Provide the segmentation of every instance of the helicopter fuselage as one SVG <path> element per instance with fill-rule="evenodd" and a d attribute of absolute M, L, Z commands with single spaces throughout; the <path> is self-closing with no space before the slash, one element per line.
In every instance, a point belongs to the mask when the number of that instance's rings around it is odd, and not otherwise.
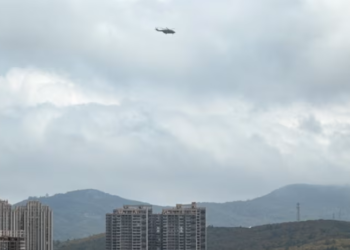
<path fill-rule="evenodd" d="M 174 34 L 175 32 L 176 31 L 166 28 L 168 29 L 157 29 L 156 27 L 156 31 L 161 32 L 163 32 L 165 34 Z"/>

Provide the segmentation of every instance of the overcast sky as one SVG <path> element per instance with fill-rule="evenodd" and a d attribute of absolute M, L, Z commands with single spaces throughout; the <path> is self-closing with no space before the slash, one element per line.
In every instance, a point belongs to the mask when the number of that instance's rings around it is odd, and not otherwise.
<path fill-rule="evenodd" d="M 127 198 L 163 205 L 194 201 L 210 201 L 221 202 L 254 198 L 288 184 L 298 183 L 350 185 L 350 1 L 342 0 L 97 0 L 0 0 L 0 199 L 7 199 L 13 203 L 31 196 L 51 195 L 79 189 L 92 188 Z M 155 31 L 155 27 L 175 28 L 176 35 L 166 35 Z"/>

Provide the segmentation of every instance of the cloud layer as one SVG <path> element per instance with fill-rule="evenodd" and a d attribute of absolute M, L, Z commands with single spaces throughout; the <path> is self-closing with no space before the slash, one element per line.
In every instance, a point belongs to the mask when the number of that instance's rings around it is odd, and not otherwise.
<path fill-rule="evenodd" d="M 98 2 L 88 0 L 32 1 L 13 0 L 0 2 L 0 162 L 0 190 L 17 181 L 21 183 L 8 192 L 0 192 L 0 196 L 16 201 L 30 195 L 41 195 L 83 188 L 95 188 L 126 197 L 161 204 L 197 201 L 224 201 L 251 198 L 289 183 L 348 184 L 349 167 L 350 128 L 349 75 L 348 71 L 350 47 L 348 29 L 350 4 L 346 0 L 326 1 L 314 0 L 286 2 L 277 0 L 219 1 L 167 1 L 145 0 L 140 1 L 102 0 Z M 155 32 L 154 28 L 159 26 L 175 28 L 177 33 L 172 36 Z"/>

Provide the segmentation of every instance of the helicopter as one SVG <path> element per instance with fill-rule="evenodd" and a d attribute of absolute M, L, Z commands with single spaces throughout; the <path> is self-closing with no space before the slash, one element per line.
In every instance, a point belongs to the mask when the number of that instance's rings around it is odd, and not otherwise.
<path fill-rule="evenodd" d="M 160 29 L 156 28 L 155 30 L 159 32 L 163 32 L 165 34 L 173 34 L 176 32 L 173 30 L 168 28 L 162 29 Z"/>

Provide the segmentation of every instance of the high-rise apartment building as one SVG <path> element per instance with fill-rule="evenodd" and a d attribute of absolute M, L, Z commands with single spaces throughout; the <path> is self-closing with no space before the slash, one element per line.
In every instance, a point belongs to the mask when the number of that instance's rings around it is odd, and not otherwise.
<path fill-rule="evenodd" d="M 15 225 L 15 230 L 24 230 L 24 235 L 26 247 L 26 250 L 53 250 L 52 227 L 52 210 L 47 206 L 42 204 L 38 201 L 30 201 L 24 206 L 17 207 L 14 209 Z"/>
<path fill-rule="evenodd" d="M 53 250 L 52 228 L 52 210 L 47 206 L 42 204 L 38 201 L 29 201 L 26 205 L 17 207 L 12 209 L 10 204 L 6 201 L 0 201 L 0 230 L 5 231 L 11 232 L 13 234 L 17 234 L 20 232 L 24 240 L 25 248 L 27 250 Z"/>
<path fill-rule="evenodd" d="M 173 250 L 185 250 L 189 249 L 198 250 L 206 250 L 206 209 L 197 207 L 195 202 L 190 205 L 184 205 L 178 204 L 175 208 L 167 209 L 163 209 L 162 216 L 162 233 L 163 237 L 162 244 L 162 249 Z"/>
<path fill-rule="evenodd" d="M 10 230 L 11 226 L 11 222 L 12 220 L 11 218 L 13 214 L 12 212 L 12 208 L 8 201 L 2 200 L 0 200 L 0 230 L 2 231 L 6 231 Z"/>
<path fill-rule="evenodd" d="M 152 214 L 149 221 L 149 228 L 148 226 L 149 234 L 149 240 L 148 249 L 161 250 L 162 248 L 162 215 L 160 214 Z"/>
<path fill-rule="evenodd" d="M 150 218 L 152 214 L 152 207 L 148 206 L 125 206 L 121 209 L 115 209 L 112 214 L 107 214 L 106 219 L 107 224 L 106 225 L 106 245 L 107 249 L 111 249 L 120 250 L 125 249 L 144 250 L 148 250 L 149 230 L 148 230 Z"/>
<path fill-rule="evenodd" d="M 174 208 L 164 209 L 161 214 L 152 214 L 152 206 L 128 206 L 126 205 L 122 208 L 113 210 L 113 213 L 106 215 L 106 249 L 109 250 L 206 250 L 206 208 L 197 207 L 195 202 L 190 205 L 178 205 Z"/>

